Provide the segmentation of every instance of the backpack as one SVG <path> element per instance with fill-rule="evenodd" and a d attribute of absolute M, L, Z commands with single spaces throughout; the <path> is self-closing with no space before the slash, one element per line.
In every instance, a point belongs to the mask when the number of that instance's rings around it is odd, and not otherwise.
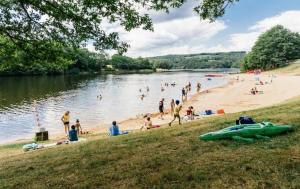
<path fill-rule="evenodd" d="M 240 116 L 238 120 L 236 120 L 236 123 L 237 125 L 242 124 L 255 124 L 256 123 L 251 117 L 245 116 L 241 116 L 241 118 Z"/>

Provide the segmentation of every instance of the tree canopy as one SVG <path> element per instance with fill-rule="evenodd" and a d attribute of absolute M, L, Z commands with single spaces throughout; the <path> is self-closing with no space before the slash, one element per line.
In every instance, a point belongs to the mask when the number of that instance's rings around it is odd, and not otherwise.
<path fill-rule="evenodd" d="M 294 60 L 300 58 L 300 37 L 299 33 L 294 33 L 280 25 L 277 25 L 272 28 L 261 35 L 258 39 L 250 52 L 246 56 L 243 61 L 242 65 L 244 70 L 255 69 L 260 69 L 267 70 L 277 68 L 286 65 L 289 61 Z"/>
<path fill-rule="evenodd" d="M 106 23 L 110 24 L 115 23 L 120 24 L 125 30 L 129 31 L 135 28 L 142 28 L 146 30 L 153 30 L 152 21 L 147 13 L 142 13 L 141 9 L 146 10 L 162 10 L 168 12 L 170 8 L 178 8 L 184 4 L 187 0 L 133 0 L 129 1 L 125 0 L 0 0 L 0 35 L 5 37 L 19 47 L 22 48 L 28 44 L 36 46 L 41 44 L 40 42 L 53 41 L 61 43 L 65 45 L 78 47 L 85 44 L 90 40 L 94 41 L 94 45 L 97 50 L 114 49 L 121 53 L 125 51 L 129 46 L 127 43 L 120 41 L 118 34 L 115 32 L 107 33 L 103 24 Z M 193 9 L 204 19 L 210 19 L 211 21 L 224 14 L 226 7 L 239 0 L 204 0 L 197 6 Z"/>

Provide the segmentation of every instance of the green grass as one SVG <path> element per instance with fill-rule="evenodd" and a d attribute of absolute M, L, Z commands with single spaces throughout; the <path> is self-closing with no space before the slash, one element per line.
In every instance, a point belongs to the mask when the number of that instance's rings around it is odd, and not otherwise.
<path fill-rule="evenodd" d="M 296 75 L 300 75 L 300 60 L 295 60 L 297 61 L 290 62 L 292 63 L 287 66 L 277 69 L 270 71 L 271 72 L 279 73 Z"/>
<path fill-rule="evenodd" d="M 20 155 L 0 159 L 0 188 L 137 188 L 249 188 L 300 188 L 300 97 L 280 105 L 262 109 L 236 114 L 229 114 L 218 117 L 213 117 L 185 124 L 181 126 L 176 125 L 170 128 L 168 127 L 145 132 L 133 133 L 126 136 L 115 137 L 107 139 L 94 139 L 88 142 L 62 146 L 55 148 L 27 153 Z M 275 137 L 268 141 L 259 141 L 249 144 L 226 140 L 210 142 L 200 141 L 198 136 L 206 132 L 216 130 L 234 124 L 236 118 L 243 113 L 253 117 L 258 121 L 270 121 L 280 124 L 292 124 L 296 130 L 291 133 Z"/>

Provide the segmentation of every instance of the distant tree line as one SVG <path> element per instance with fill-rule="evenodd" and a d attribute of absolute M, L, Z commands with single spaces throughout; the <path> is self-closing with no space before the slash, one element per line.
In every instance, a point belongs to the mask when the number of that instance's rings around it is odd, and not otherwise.
<path fill-rule="evenodd" d="M 280 67 L 287 65 L 290 61 L 295 60 L 300 58 L 300 37 L 299 33 L 292 32 L 280 25 L 277 25 L 267 31 L 260 36 L 251 50 L 245 57 L 242 62 L 242 69 L 244 70 L 259 69 L 268 70 Z"/>
<path fill-rule="evenodd" d="M 246 53 L 247 52 L 221 52 L 219 53 L 204 53 L 198 54 L 176 55 L 170 55 L 154 57 L 149 58 L 156 66 L 157 68 L 166 69 L 195 69 L 218 68 L 239 68 L 241 60 L 243 59 Z"/>

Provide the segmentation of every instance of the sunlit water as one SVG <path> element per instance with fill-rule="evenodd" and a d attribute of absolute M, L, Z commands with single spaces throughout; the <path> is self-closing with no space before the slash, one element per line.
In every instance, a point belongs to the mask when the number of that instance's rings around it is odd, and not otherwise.
<path fill-rule="evenodd" d="M 158 103 L 161 98 L 166 98 L 165 106 L 169 106 L 170 99 L 181 99 L 181 90 L 188 82 L 192 82 L 192 91 L 190 95 L 194 94 L 196 90 L 196 83 L 201 82 L 203 90 L 223 85 L 227 83 L 226 78 L 213 78 L 210 82 L 203 76 L 206 74 L 199 72 L 174 72 L 170 73 L 139 74 L 119 75 L 83 76 L 56 76 L 34 77 L 10 77 L 0 78 L 0 143 L 27 138 L 32 138 L 36 129 L 36 118 L 33 106 L 35 99 L 37 103 L 36 108 L 42 125 L 52 134 L 64 133 L 63 127 L 60 118 L 67 109 L 71 112 L 71 125 L 76 119 L 80 119 L 82 126 L 86 129 L 102 124 L 108 124 L 115 120 L 120 121 L 129 118 L 134 117 L 138 114 L 158 111 Z M 171 83 L 176 82 L 176 87 L 165 87 L 165 91 L 161 92 L 161 85 L 166 82 Z M 144 100 L 140 99 L 141 94 L 146 94 Z M 146 92 L 146 85 L 150 88 L 150 92 Z M 96 97 L 101 94 L 102 100 Z M 142 92 L 138 91 L 142 88 Z"/>

